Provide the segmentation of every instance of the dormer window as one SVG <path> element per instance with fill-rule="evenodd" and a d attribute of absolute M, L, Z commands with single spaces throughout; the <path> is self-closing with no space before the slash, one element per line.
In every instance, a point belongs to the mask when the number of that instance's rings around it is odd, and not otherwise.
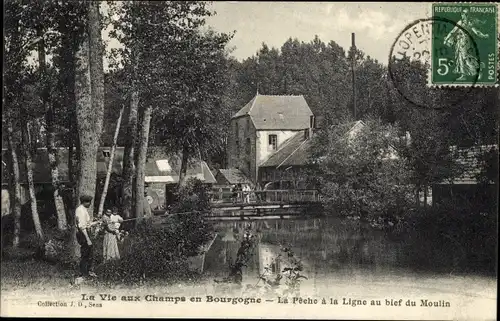
<path fill-rule="evenodd" d="M 111 157 L 110 156 L 110 151 L 109 150 L 105 150 L 102 152 L 104 157 L 107 158 Z"/>

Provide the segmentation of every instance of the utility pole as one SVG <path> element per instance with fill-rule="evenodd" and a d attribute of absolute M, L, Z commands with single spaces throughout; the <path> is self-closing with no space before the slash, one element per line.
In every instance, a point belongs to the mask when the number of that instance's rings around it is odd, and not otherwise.
<path fill-rule="evenodd" d="M 355 75 L 355 70 L 356 54 L 355 37 L 355 33 L 352 33 L 352 44 L 351 48 L 352 52 L 351 61 L 352 81 L 353 101 L 353 115 L 355 122 L 356 120 L 356 94 Z"/>

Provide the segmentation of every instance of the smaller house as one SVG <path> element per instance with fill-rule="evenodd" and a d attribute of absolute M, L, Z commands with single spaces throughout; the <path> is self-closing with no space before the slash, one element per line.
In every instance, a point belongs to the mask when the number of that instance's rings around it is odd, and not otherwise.
<path fill-rule="evenodd" d="M 446 180 L 432 186 L 433 204 L 440 204 L 451 201 L 458 206 L 461 202 L 474 204 L 487 207 L 493 205 L 498 198 L 497 189 L 497 181 L 489 180 L 479 180 L 482 168 L 487 168 L 487 165 L 482 157 L 489 154 L 493 157 L 494 162 L 498 165 L 498 145 L 479 145 L 481 146 L 463 147 L 451 146 L 449 150 L 457 154 L 456 163 L 462 171 L 461 175 L 451 180 Z M 494 176 L 498 176 L 498 167 L 496 167 Z"/>
<path fill-rule="evenodd" d="M 232 191 L 231 189 L 233 185 L 241 184 L 245 184 L 253 188 L 254 186 L 253 182 L 241 171 L 235 168 L 231 168 L 229 169 L 220 169 L 216 170 L 215 176 L 216 182 L 213 186 L 214 196 L 212 201 L 223 200 L 232 200 Z"/>
<path fill-rule="evenodd" d="M 228 169 L 220 169 L 216 170 L 216 174 L 215 177 L 217 186 L 228 186 L 238 184 L 246 184 L 253 185 L 249 178 L 242 172 L 238 169 L 234 168 Z"/>
<path fill-rule="evenodd" d="M 149 147 L 145 171 L 145 179 L 148 195 L 147 199 L 153 210 L 162 208 L 171 201 L 173 192 L 178 182 L 181 164 L 181 156 L 168 156 L 160 147 Z M 38 148 L 34 158 L 34 181 L 37 194 L 48 188 L 51 189 L 51 175 L 48 157 L 46 148 Z M 216 183 L 215 178 L 204 160 L 196 159 L 188 163 L 186 178 L 196 178 L 210 185 Z M 2 149 L 2 215 L 10 213 L 9 207 L 8 184 L 10 176 L 10 158 L 6 149 Z M 100 147 L 96 156 L 97 168 L 97 180 L 105 179 L 109 162 L 111 147 Z M 69 178 L 68 161 L 68 148 L 58 148 L 59 176 L 60 183 L 71 185 L 72 183 Z M 112 173 L 121 175 L 123 163 L 124 147 L 117 147 L 113 160 Z M 30 200 L 27 191 L 27 177 L 25 167 L 22 162 L 20 168 L 21 194 L 21 203 L 24 204 Z M 37 195 L 37 201 L 42 199 Z"/>

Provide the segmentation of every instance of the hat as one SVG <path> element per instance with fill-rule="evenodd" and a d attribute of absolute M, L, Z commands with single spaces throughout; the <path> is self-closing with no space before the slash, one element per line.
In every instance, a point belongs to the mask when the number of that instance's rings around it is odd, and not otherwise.
<path fill-rule="evenodd" d="M 83 203 L 87 202 L 91 202 L 93 198 L 90 196 L 86 195 L 82 195 L 80 198 L 80 202 Z"/>

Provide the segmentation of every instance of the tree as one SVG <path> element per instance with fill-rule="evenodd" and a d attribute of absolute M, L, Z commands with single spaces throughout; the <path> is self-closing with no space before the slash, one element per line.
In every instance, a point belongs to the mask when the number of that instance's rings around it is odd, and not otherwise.
<path fill-rule="evenodd" d="M 136 83 L 133 80 L 130 96 L 130 102 L 128 112 L 128 117 L 126 131 L 126 139 L 124 149 L 123 172 L 122 203 L 122 211 L 125 218 L 130 218 L 132 215 L 133 205 L 133 185 L 135 177 L 135 171 L 134 150 L 137 138 L 137 131 L 139 96 Z M 134 62 L 133 72 L 134 76 L 137 72 L 137 67 Z"/>
<path fill-rule="evenodd" d="M 97 217 L 101 217 L 103 212 L 104 206 L 105 201 L 107 193 L 113 167 L 114 158 L 117 145 L 117 141 L 121 123 L 124 107 L 122 106 L 117 122 L 111 150 L 110 155 L 106 176 L 104 185 L 98 209 Z"/>
<path fill-rule="evenodd" d="M 15 128 L 21 128 L 20 124 L 22 123 L 22 96 L 18 93 L 23 93 L 27 80 L 26 73 L 27 67 L 26 63 L 29 52 L 34 42 L 26 34 L 26 6 L 17 1 L 7 1 L 5 5 L 4 54 L 4 95 L 3 100 L 5 108 L 3 112 L 2 122 L 7 126 L 7 140 L 9 153 L 11 157 L 10 162 L 10 170 L 11 174 L 10 187 L 10 192 L 12 211 L 14 215 L 14 223 L 13 248 L 19 247 L 20 238 L 21 216 L 21 192 L 18 151 L 17 147 L 19 142 L 15 142 Z"/>
<path fill-rule="evenodd" d="M 142 118 L 143 118 L 140 135 L 139 142 L 138 155 L 136 177 L 136 184 L 135 188 L 136 194 L 136 217 L 141 218 L 145 216 L 151 216 L 151 212 L 149 206 L 144 197 L 145 193 L 145 187 L 144 189 L 145 179 L 145 171 L 147 155 L 147 150 L 149 141 L 150 123 L 151 123 L 152 111 L 153 109 L 151 105 L 147 105 L 145 109 Z"/>
<path fill-rule="evenodd" d="M 54 67 L 57 71 L 55 84 L 51 88 L 50 99 L 53 106 L 53 123 L 58 126 L 53 131 L 58 134 L 63 133 L 64 135 L 61 139 L 68 148 L 68 179 L 75 184 L 72 185 L 72 204 L 67 204 L 69 208 L 78 206 L 77 195 L 77 172 L 78 174 L 80 148 L 78 130 L 77 130 L 75 77 L 76 73 L 76 54 L 79 46 L 86 36 L 85 30 L 86 18 L 86 7 L 83 2 L 64 2 L 59 4 L 54 19 L 54 27 L 59 34 L 59 38 L 53 50 L 53 61 Z M 50 126 L 47 126 L 47 139 L 50 138 Z M 46 117 L 51 117 L 49 109 Z M 67 216 L 71 219 L 73 215 Z M 52 142 L 48 142 L 49 147 Z"/>
<path fill-rule="evenodd" d="M 125 146 L 123 200 L 124 213 L 131 211 L 131 196 L 136 195 L 136 215 L 142 215 L 144 202 L 144 170 L 151 128 L 155 128 L 154 143 L 161 142 L 171 154 L 182 153 L 184 159 L 181 177 L 185 176 L 188 160 L 213 146 L 212 138 L 219 136 L 212 131 L 219 132 L 220 126 L 209 122 L 213 119 L 218 119 L 221 110 L 220 105 L 213 97 L 221 96 L 220 91 L 212 92 L 224 79 L 223 71 L 216 68 L 221 66 L 221 61 L 225 62 L 224 47 L 229 36 L 220 35 L 210 31 L 202 34 L 199 29 L 204 23 L 204 18 L 212 13 L 206 9 L 207 3 L 194 1 L 184 2 L 145 2 L 133 1 L 114 8 L 120 17 L 115 23 L 115 37 L 124 45 L 124 49 L 115 51 L 121 57 L 125 71 L 129 69 L 127 82 L 131 104 L 128 112 L 129 120 L 127 135 L 129 140 Z M 130 186 L 135 186 L 134 192 Z M 213 74 L 211 78 L 206 77 Z"/>
<path fill-rule="evenodd" d="M 85 194 L 94 197 L 95 195 L 97 170 L 96 157 L 99 145 L 102 128 L 104 103 L 104 82 L 102 65 L 103 53 L 103 49 L 101 41 L 101 28 L 99 6 L 100 2 L 88 2 L 88 13 L 87 36 L 83 41 L 77 53 L 77 65 L 75 87 L 77 102 L 77 124 L 79 136 L 80 153 L 79 155 L 80 165 L 78 179 L 78 197 Z M 93 216 L 93 205 L 89 209 L 89 214 L 92 219 Z"/>
<path fill-rule="evenodd" d="M 181 51 L 177 62 L 172 62 L 171 66 L 176 66 L 177 71 L 173 80 L 171 94 L 166 102 L 170 108 L 161 110 L 156 120 L 156 132 L 162 143 L 170 152 L 182 155 L 181 167 L 179 179 L 179 185 L 184 184 L 188 162 L 194 158 L 207 155 L 209 151 L 222 149 L 220 137 L 223 133 L 222 125 L 229 113 L 225 108 L 222 99 L 226 84 L 226 56 L 224 49 L 230 37 L 224 34 L 194 32 L 187 35 L 185 45 L 179 44 Z"/>
<path fill-rule="evenodd" d="M 38 43 L 38 48 L 39 78 L 42 85 L 40 96 L 45 112 L 46 145 L 50 169 L 54 203 L 57 215 L 57 221 L 58 229 L 62 231 L 67 229 L 67 223 L 65 205 L 60 190 L 57 151 L 55 143 L 54 105 L 50 100 L 50 76 L 47 71 L 46 60 L 46 48 L 43 34 L 45 33 L 44 26 L 50 16 L 49 11 L 51 6 L 45 6 L 35 6 L 35 13 L 39 14 L 38 19 L 33 19 L 36 23 L 35 27 L 37 36 L 42 38 Z"/>
<path fill-rule="evenodd" d="M 408 59 L 398 60 L 394 60 L 391 66 L 394 81 L 398 85 L 400 92 L 393 88 L 389 91 L 390 95 L 390 101 L 395 102 L 393 107 L 396 115 L 396 119 L 400 126 L 401 134 L 408 132 L 411 138 L 410 144 L 401 145 L 401 154 L 408 159 L 411 170 L 411 180 L 415 188 L 417 202 L 419 202 L 421 191 L 424 195 L 424 207 L 427 203 L 428 190 L 433 184 L 452 179 L 460 174 L 461 170 L 454 160 L 459 156 L 450 149 L 453 144 L 453 131 L 450 127 L 450 123 L 446 116 L 447 112 L 454 108 L 446 92 L 435 90 L 426 86 L 427 76 L 426 66 L 417 61 L 412 61 Z M 401 93 L 408 95 L 405 100 Z"/>
<path fill-rule="evenodd" d="M 364 223 L 383 217 L 395 218 L 404 215 L 413 204 L 412 189 L 407 161 L 402 157 L 391 157 L 398 154 L 394 147 L 397 142 L 397 132 L 395 128 L 388 125 L 383 125 L 379 120 L 371 120 L 353 137 L 347 134 L 354 123 L 350 122 L 324 129 L 314 139 L 311 160 L 313 167 L 312 178 L 322 195 L 325 208 L 329 213 L 335 213 L 340 215 L 357 217 Z"/>
<path fill-rule="evenodd" d="M 31 124 L 34 119 L 33 115 L 40 114 L 36 107 L 38 98 L 37 95 L 33 95 L 29 89 L 33 87 L 32 83 L 31 86 L 26 85 L 24 93 L 20 93 L 23 99 L 21 100 L 22 104 L 20 115 L 24 121 L 20 121 L 21 125 L 21 149 L 23 152 L 28 190 L 30 201 L 30 206 L 34 228 L 39 241 L 43 241 L 43 232 L 39 216 L 35 189 L 33 168 L 34 164 L 33 159 L 36 152 L 36 144 L 33 143 L 32 138 Z M 27 70 L 27 79 L 32 79 L 37 77 L 31 70 Z"/>

